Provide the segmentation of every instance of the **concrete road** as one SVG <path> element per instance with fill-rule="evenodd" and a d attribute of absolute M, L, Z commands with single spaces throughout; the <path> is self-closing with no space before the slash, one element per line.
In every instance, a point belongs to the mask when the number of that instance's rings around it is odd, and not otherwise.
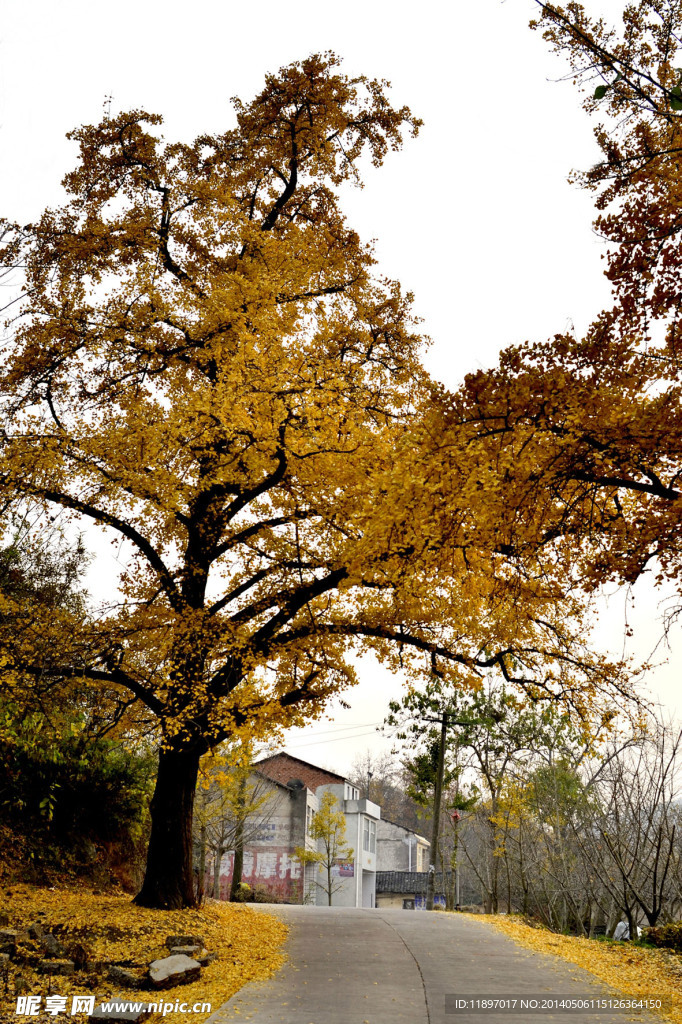
<path fill-rule="evenodd" d="M 211 1016 L 206 1024 L 227 1024 L 239 1021 L 251 1024 L 475 1024 L 546 1024 L 551 1021 L 567 1024 L 625 1024 L 632 1019 L 650 1022 L 658 1019 L 644 1014 L 598 1010 L 538 1012 L 519 1008 L 518 1012 L 482 1012 L 451 1005 L 456 998 L 545 998 L 566 996 L 600 998 L 611 993 L 588 973 L 557 958 L 523 949 L 488 925 L 460 915 L 397 910 L 265 906 L 261 909 L 279 915 L 291 929 L 286 949 L 290 960 L 273 979 L 248 985 Z"/>

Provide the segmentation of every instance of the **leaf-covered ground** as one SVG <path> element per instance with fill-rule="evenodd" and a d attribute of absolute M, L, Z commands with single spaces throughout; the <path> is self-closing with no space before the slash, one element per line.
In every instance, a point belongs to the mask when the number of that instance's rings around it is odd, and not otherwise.
<path fill-rule="evenodd" d="M 586 970 L 619 993 L 630 996 L 670 996 L 673 1010 L 659 1015 L 677 1024 L 682 1024 L 682 956 L 670 951 L 632 945 L 628 942 L 603 941 L 556 934 L 541 926 L 531 927 L 516 916 L 475 915 L 475 919 L 489 923 L 526 948 L 539 952 L 557 956 Z"/>
<path fill-rule="evenodd" d="M 281 921 L 245 906 L 211 901 L 198 910 L 170 911 L 151 910 L 134 906 L 129 895 L 96 894 L 81 888 L 42 888 L 26 885 L 10 885 L 0 889 L 0 913 L 9 918 L 9 927 L 19 929 L 40 921 L 46 932 L 54 933 L 68 954 L 81 946 L 87 958 L 84 968 L 71 978 L 40 975 L 33 965 L 40 955 L 40 943 L 30 942 L 19 947 L 26 962 L 12 965 L 7 983 L 0 981 L 2 996 L 1 1022 L 34 1021 L 84 1020 L 84 1015 L 70 1016 L 72 995 L 96 995 L 98 999 L 121 995 L 136 1001 L 179 1000 L 190 1005 L 199 1002 L 210 1003 L 214 1011 L 246 983 L 272 975 L 285 960 L 281 951 L 287 930 Z M 202 970 L 199 981 L 159 992 L 127 990 L 106 980 L 106 964 L 113 961 L 126 963 L 134 973 L 142 974 L 151 961 L 170 955 L 164 939 L 172 934 L 197 934 L 204 938 L 207 950 L 217 953 L 217 960 Z M 17 987 L 24 994 L 43 995 L 40 1007 L 44 1007 L 47 994 L 68 996 L 66 1015 L 48 1016 L 42 1008 L 40 1016 L 20 1018 L 15 1015 Z M 149 1020 L 191 1024 L 200 1024 L 209 1014 L 173 1013 L 153 1016 Z"/>

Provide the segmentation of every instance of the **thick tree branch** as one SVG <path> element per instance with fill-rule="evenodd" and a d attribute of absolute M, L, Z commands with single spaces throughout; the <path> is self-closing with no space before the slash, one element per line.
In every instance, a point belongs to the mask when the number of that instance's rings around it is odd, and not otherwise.
<path fill-rule="evenodd" d="M 251 525 L 245 528 L 217 547 L 213 557 L 218 558 L 233 548 L 255 536 L 263 530 L 270 529 L 283 525 L 287 525 L 310 518 L 315 514 L 311 510 L 297 511 L 292 515 L 275 517 Z"/>
<path fill-rule="evenodd" d="M 160 582 L 174 611 L 181 612 L 184 606 L 178 589 L 169 570 L 153 545 L 132 526 L 112 513 L 106 512 L 68 494 L 49 488 L 26 487 L 25 492 L 80 513 L 92 519 L 99 524 L 109 526 L 131 541 L 146 558 L 159 577 Z"/>
<path fill-rule="evenodd" d="M 208 615 L 212 616 L 217 614 L 221 611 L 230 603 L 235 600 L 273 572 L 279 569 L 279 565 L 260 570 L 243 583 L 234 588 L 208 608 Z"/>
<path fill-rule="evenodd" d="M 238 496 L 228 507 L 225 512 L 225 520 L 227 524 L 251 502 L 277 485 L 284 479 L 287 467 L 286 454 L 282 446 L 276 452 L 277 465 L 276 469 L 265 477 L 261 482 L 253 487 L 241 492 Z M 281 439 L 284 431 L 280 430 Z"/>
<path fill-rule="evenodd" d="M 270 639 L 277 633 L 278 629 L 293 618 L 301 608 L 323 594 L 335 589 L 341 581 L 345 579 L 348 574 L 346 568 L 340 568 L 323 577 L 294 590 L 284 598 L 283 608 L 255 633 L 251 639 L 251 645 L 254 650 L 266 654 L 270 649 Z"/>
<path fill-rule="evenodd" d="M 583 45 L 587 50 L 595 55 L 603 65 L 621 74 L 627 84 L 639 98 L 646 105 L 655 113 L 669 120 L 671 114 L 666 110 L 662 111 L 649 94 L 642 89 L 637 80 L 642 79 L 668 99 L 669 92 L 660 82 L 640 68 L 635 67 L 623 58 L 616 56 L 597 43 L 595 39 L 585 33 L 561 11 L 539 0 L 535 0 L 536 4 L 540 7 L 548 18 L 565 26 Z"/>
<path fill-rule="evenodd" d="M 652 483 L 647 483 L 624 476 L 599 475 L 572 468 L 569 472 L 571 478 L 582 482 L 601 486 L 618 488 L 645 493 L 668 500 L 676 500 L 682 495 L 679 491 L 655 481 L 651 476 Z"/>
<path fill-rule="evenodd" d="M 162 703 L 154 696 L 153 691 L 146 687 L 118 666 L 109 670 L 98 669 L 88 666 L 67 665 L 50 667 L 47 673 L 44 666 L 21 665 L 21 671 L 36 678 L 40 678 L 46 675 L 63 678 L 85 678 L 89 680 L 114 684 L 128 689 L 136 698 L 140 700 L 156 715 L 162 714 L 164 708 Z"/>

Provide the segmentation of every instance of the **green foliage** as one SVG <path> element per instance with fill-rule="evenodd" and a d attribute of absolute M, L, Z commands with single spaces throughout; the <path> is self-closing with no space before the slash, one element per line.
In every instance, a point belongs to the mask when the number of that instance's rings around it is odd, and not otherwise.
<path fill-rule="evenodd" d="M 581 738 L 580 729 L 571 722 L 568 715 L 550 705 L 538 706 L 523 699 L 522 695 L 509 691 L 502 681 L 491 679 L 477 690 L 461 691 L 444 686 L 439 678 L 434 678 L 420 691 L 412 690 L 400 703 L 391 701 L 387 724 L 397 728 L 396 737 L 419 749 L 406 763 L 413 781 L 409 794 L 423 806 L 428 805 L 436 773 L 439 730 L 436 723 L 445 713 L 448 717 L 445 790 L 463 771 L 459 753 L 471 750 L 491 792 L 498 789 L 509 766 L 518 759 L 526 759 L 541 751 L 553 751 L 552 757 L 560 759 L 568 751 L 573 750 Z"/>
<path fill-rule="evenodd" d="M 25 519 L 12 521 L 0 552 L 0 634 L 8 640 L 3 668 L 3 691 L 0 700 L 0 815 L 6 830 L 7 855 L 18 838 L 31 868 L 94 872 L 105 864 L 119 869 L 124 883 L 133 883 L 134 867 L 145 837 L 155 758 L 147 746 L 135 752 L 125 740 L 135 734 L 132 719 L 124 717 L 132 702 L 122 703 L 115 695 L 79 680 L 76 672 L 53 674 L 48 669 L 62 653 L 52 640 L 48 624 L 57 619 L 75 622 L 87 614 L 82 578 L 87 562 L 81 541 L 70 545 L 56 528 L 35 530 Z M 20 667 L 22 646 L 28 641 L 40 653 L 33 670 Z"/>
<path fill-rule="evenodd" d="M 35 608 L 36 604 L 53 609 L 58 608 L 68 608 L 75 612 L 82 610 L 84 597 L 80 585 L 88 560 L 81 538 L 72 545 L 67 544 L 62 536 L 55 531 L 38 539 L 25 531 L 18 524 L 14 524 L 12 537 L 4 548 L 0 548 L 0 591 L 5 599 L 11 599 L 15 605 Z M 3 619 L 7 613 L 7 609 L 3 607 Z"/>
<path fill-rule="evenodd" d="M 19 700 L 23 707 L 44 710 L 44 694 L 59 686 L 68 689 L 65 675 L 50 678 L 50 666 L 63 653 L 54 642 L 54 628 L 61 623 L 68 636 L 86 616 L 86 595 L 81 585 L 88 561 L 80 538 L 72 545 L 55 529 L 32 529 L 21 522 L 7 523 L 0 519 L 0 535 L 5 529 L 4 546 L 0 546 L 0 645 L 4 651 L 0 663 L 3 679 L 3 696 Z M 31 670 L 19 669 L 26 648 L 32 650 Z M 73 650 L 70 661 L 73 666 L 79 655 Z M 72 668 L 69 675 L 75 676 Z"/>
<path fill-rule="evenodd" d="M 540 765 L 529 777 L 526 791 L 528 803 L 539 821 L 556 825 L 576 820 L 590 810 L 594 802 L 594 796 L 586 787 L 577 770 L 566 760 L 559 760 L 553 763 Z"/>
<path fill-rule="evenodd" d="M 154 758 L 151 752 L 134 752 L 118 741 L 87 736 L 77 719 L 68 720 L 58 732 L 54 730 L 46 716 L 36 712 L 21 716 L 16 707 L 6 704 L 0 707 L 0 718 L 4 727 L 0 733 L 0 809 L 5 824 L 28 835 L 32 859 L 38 863 L 77 866 L 93 860 L 97 847 L 103 844 L 134 845 L 144 832 L 154 770 Z"/>
<path fill-rule="evenodd" d="M 429 738 L 426 750 L 405 761 L 405 766 L 411 781 L 407 791 L 408 796 L 423 808 L 431 807 L 433 800 L 433 793 L 437 774 L 439 750 L 439 739 L 434 736 Z M 445 769 L 443 783 L 443 787 L 445 791 L 456 778 L 456 770 Z"/>

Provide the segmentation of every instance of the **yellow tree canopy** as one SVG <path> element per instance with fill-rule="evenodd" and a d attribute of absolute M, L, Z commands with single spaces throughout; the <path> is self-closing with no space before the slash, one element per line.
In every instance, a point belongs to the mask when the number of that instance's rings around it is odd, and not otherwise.
<path fill-rule="evenodd" d="M 567 573 L 590 588 L 613 578 L 632 582 L 646 569 L 679 582 L 681 568 L 682 381 L 680 371 L 682 235 L 680 165 L 682 150 L 682 8 L 677 0 L 643 0 L 625 6 L 619 29 L 592 15 L 577 1 L 563 6 L 537 1 L 542 13 L 537 24 L 550 44 L 568 59 L 574 79 L 586 95 L 585 108 L 600 120 L 594 131 L 603 159 L 578 179 L 596 193 L 596 230 L 610 242 L 605 257 L 606 274 L 613 284 L 614 306 L 599 316 L 582 339 L 562 334 L 541 345 L 529 343 L 505 350 L 496 369 L 471 375 L 452 402 L 457 424 L 468 423 L 472 438 L 489 446 L 490 455 L 509 466 L 510 490 L 533 516 L 524 518 L 526 529 L 537 530 L 553 550 L 563 550 Z"/>
<path fill-rule="evenodd" d="M 649 337 L 653 321 L 659 320 L 668 326 L 668 343 L 678 358 L 677 336 L 680 332 L 679 269 L 682 258 L 680 159 L 682 151 L 682 71 L 680 49 L 682 37 L 682 8 L 677 0 L 643 0 L 623 5 L 622 25 L 616 27 L 600 16 L 592 16 L 582 3 L 572 2 L 564 6 L 537 1 L 541 18 L 531 26 L 541 29 L 547 42 L 568 60 L 573 79 L 585 94 L 584 108 L 599 119 L 594 132 L 603 159 L 576 178 L 595 193 L 599 212 L 594 228 L 611 243 L 606 259 L 606 275 L 613 284 L 620 314 L 642 339 Z"/>
<path fill-rule="evenodd" d="M 3 266 L 23 266 L 27 283 L 0 383 L 6 415 L 0 458 L 2 488 L 115 532 L 132 554 L 120 578 L 122 600 L 116 609 L 61 633 L 39 661 L 5 637 L 5 657 L 35 673 L 69 674 L 126 688 L 159 717 L 167 747 L 187 742 L 201 752 L 231 735 L 258 735 L 318 712 L 326 698 L 354 678 L 346 651 L 370 649 L 408 673 L 450 664 L 464 681 L 477 669 L 495 664 L 535 696 L 562 696 L 584 712 L 610 688 L 617 669 L 587 653 L 580 601 L 562 586 L 560 557 L 545 558 L 520 520 L 508 523 L 504 467 L 490 462 L 487 441 L 451 429 L 447 404 L 420 364 L 421 340 L 401 286 L 377 276 L 371 251 L 346 224 L 336 195 L 341 184 L 356 177 L 362 153 L 377 164 L 420 124 L 406 108 L 395 110 L 386 97 L 386 83 L 342 76 L 330 53 L 283 68 L 249 105 L 236 101 L 236 128 L 186 144 L 162 141 L 159 116 L 136 110 L 71 133 L 81 150 L 77 168 L 65 178 L 68 202 L 27 227 L 4 224 Z"/>

